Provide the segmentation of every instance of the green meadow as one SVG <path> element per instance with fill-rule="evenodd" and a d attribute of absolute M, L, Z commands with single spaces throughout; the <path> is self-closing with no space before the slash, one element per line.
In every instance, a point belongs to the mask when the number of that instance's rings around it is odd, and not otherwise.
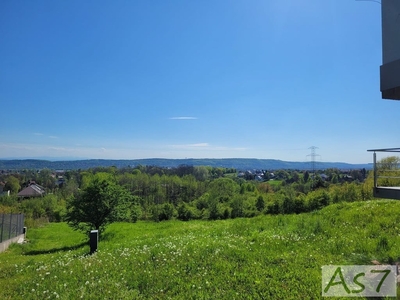
<path fill-rule="evenodd" d="M 252 218 L 243 218 L 213 221 L 193 221 L 185 222 L 174 220 L 156 223 L 143 221 L 135 223 L 114 223 L 102 234 L 98 252 L 88 256 L 89 249 L 86 236 L 69 228 L 65 223 L 50 223 L 40 228 L 28 229 L 27 244 L 12 245 L 9 250 L 0 255 L 0 299 L 321 299 L 321 269 L 322 265 L 361 264 L 371 264 L 372 259 L 385 263 L 394 263 L 400 258 L 400 201 L 367 201 L 334 204 L 314 212 L 294 215 L 262 215 Z"/>

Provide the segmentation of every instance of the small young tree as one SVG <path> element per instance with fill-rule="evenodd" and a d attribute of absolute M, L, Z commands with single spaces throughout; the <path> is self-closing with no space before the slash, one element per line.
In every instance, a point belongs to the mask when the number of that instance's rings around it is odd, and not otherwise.
<path fill-rule="evenodd" d="M 131 194 L 122 187 L 118 185 L 110 178 L 104 178 L 95 177 L 82 192 L 81 192 L 76 196 L 71 197 L 67 203 L 67 207 L 66 220 L 71 227 L 78 230 L 88 231 L 94 229 L 103 231 L 107 225 L 119 220 L 133 200 Z"/>
<path fill-rule="evenodd" d="M 256 202 L 256 206 L 257 210 L 261 212 L 262 211 L 263 211 L 265 207 L 265 203 L 264 198 L 260 195 L 259 195 Z"/>

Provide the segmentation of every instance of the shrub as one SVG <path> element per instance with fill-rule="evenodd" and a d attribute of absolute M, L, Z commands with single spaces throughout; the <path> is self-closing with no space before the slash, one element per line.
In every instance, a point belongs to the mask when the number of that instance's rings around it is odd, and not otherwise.
<path fill-rule="evenodd" d="M 151 209 L 151 211 L 152 219 L 157 222 L 165 220 L 169 220 L 173 218 L 174 214 L 174 207 L 172 204 L 168 203 L 165 203 L 161 205 L 153 205 Z"/>
<path fill-rule="evenodd" d="M 312 192 L 307 195 L 307 210 L 310 211 L 320 209 L 328 205 L 331 201 L 328 193 L 324 190 L 319 190 Z"/>
<path fill-rule="evenodd" d="M 178 211 L 178 219 L 183 221 L 187 221 L 198 218 L 194 208 L 191 207 L 187 204 L 183 202 L 178 206 L 177 213 Z"/>

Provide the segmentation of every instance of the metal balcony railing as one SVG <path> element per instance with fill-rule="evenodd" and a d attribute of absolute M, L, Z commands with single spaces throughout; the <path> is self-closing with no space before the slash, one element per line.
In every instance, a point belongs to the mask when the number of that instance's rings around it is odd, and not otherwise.
<path fill-rule="evenodd" d="M 377 159 L 377 152 L 390 153 L 400 153 L 400 148 L 389 148 L 385 149 L 372 149 L 367 151 L 373 152 L 373 162 L 374 182 L 373 193 L 374 197 L 380 198 L 393 199 L 400 200 L 400 159 L 395 154 L 390 158 L 383 159 L 378 162 Z"/>

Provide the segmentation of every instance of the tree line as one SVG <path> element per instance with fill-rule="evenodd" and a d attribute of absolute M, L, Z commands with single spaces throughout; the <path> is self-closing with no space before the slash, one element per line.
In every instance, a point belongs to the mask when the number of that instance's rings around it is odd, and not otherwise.
<path fill-rule="evenodd" d="M 213 220 L 242 217 L 252 217 L 262 214 L 286 214 L 312 211 L 333 203 L 344 201 L 360 201 L 372 199 L 373 176 L 362 170 L 358 171 L 360 179 L 351 182 L 340 180 L 341 175 L 338 170 L 325 170 L 331 179 L 323 180 L 319 174 L 311 174 L 307 171 L 278 170 L 274 172 L 275 180 L 260 182 L 237 177 L 235 169 L 183 165 L 176 168 L 163 168 L 155 166 L 140 166 L 133 168 L 99 167 L 86 170 L 65 171 L 63 183 L 57 186 L 50 170 L 43 170 L 39 173 L 32 172 L 31 176 L 37 183 L 42 185 L 50 192 L 43 197 L 23 200 L 16 198 L 15 193 L 29 178 L 16 175 L 10 175 L 2 180 L 13 183 L 14 196 L 0 196 L 0 212 L 25 212 L 27 220 L 47 219 L 52 222 L 67 221 L 76 228 L 99 228 L 113 221 L 135 222 L 140 219 L 145 220 L 162 221 L 174 218 L 184 221 L 195 219 Z"/>

